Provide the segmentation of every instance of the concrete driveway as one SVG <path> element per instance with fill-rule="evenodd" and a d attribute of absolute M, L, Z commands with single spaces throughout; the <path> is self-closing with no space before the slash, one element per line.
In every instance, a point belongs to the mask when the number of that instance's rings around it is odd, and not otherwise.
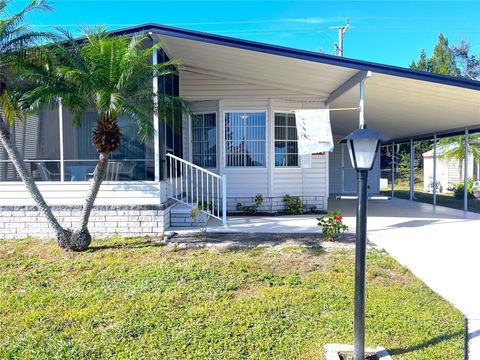
<path fill-rule="evenodd" d="M 435 208 L 431 205 L 408 200 L 396 199 L 392 200 L 373 200 L 369 201 L 368 236 L 370 241 L 383 248 L 403 265 L 408 268 L 431 288 L 453 304 L 464 313 L 469 322 L 469 359 L 480 359 L 480 214 L 470 213 L 438 206 Z M 346 223 L 354 230 L 355 222 L 355 200 L 331 200 L 329 206 L 331 210 L 341 209 L 345 216 Z"/>

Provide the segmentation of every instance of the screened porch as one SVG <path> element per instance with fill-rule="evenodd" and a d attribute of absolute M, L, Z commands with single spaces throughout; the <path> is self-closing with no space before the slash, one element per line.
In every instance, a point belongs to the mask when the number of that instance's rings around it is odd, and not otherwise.
<path fill-rule="evenodd" d="M 67 110 L 42 111 L 39 115 L 29 115 L 24 122 L 17 122 L 9 128 L 19 151 L 36 181 L 63 181 L 74 182 L 89 181 L 93 176 L 98 157 L 98 153 L 91 142 L 91 136 L 97 121 L 97 114 L 93 112 L 88 112 L 83 115 L 78 126 L 72 122 L 72 116 Z M 154 180 L 154 160 L 153 139 L 148 139 L 144 142 L 139 139 L 136 124 L 124 117 L 119 119 L 119 124 L 122 134 L 122 143 L 119 149 L 111 155 L 111 160 L 108 166 L 106 181 L 121 181 Z M 21 181 L 5 150 L 1 146 L 0 153 L 0 181 Z"/>

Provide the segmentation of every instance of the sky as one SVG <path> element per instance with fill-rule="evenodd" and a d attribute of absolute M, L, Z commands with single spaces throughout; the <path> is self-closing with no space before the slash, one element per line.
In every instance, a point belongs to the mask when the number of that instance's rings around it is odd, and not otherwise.
<path fill-rule="evenodd" d="M 110 30 L 151 22 L 296 48 L 334 54 L 333 43 L 337 41 L 337 30 L 329 28 L 345 24 L 346 18 L 350 19 L 350 28 L 344 36 L 344 56 L 357 59 L 407 67 L 413 59 L 417 59 L 422 48 L 431 54 L 440 32 L 447 36 L 451 44 L 463 39 L 471 41 L 473 53 L 480 54 L 480 0 L 472 1 L 275 1 L 175 1 L 149 0 L 142 1 L 122 0 L 57 0 L 52 2 L 53 12 L 36 14 L 27 20 L 38 29 L 45 29 L 54 26 L 63 26 L 76 35 L 82 26 L 104 25 Z M 24 0 L 13 0 L 13 7 L 25 4 Z"/>

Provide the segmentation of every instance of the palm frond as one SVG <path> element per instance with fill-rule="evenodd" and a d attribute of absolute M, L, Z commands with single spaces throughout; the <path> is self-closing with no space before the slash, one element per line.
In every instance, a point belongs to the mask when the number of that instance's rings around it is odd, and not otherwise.
<path fill-rule="evenodd" d="M 11 125 L 17 120 L 24 121 L 24 112 L 23 112 L 18 98 L 19 94 L 8 90 L 4 90 L 0 95 L 0 106 L 4 112 L 5 118 Z"/>
<path fill-rule="evenodd" d="M 169 61 L 154 65 L 151 64 L 152 54 L 161 48 L 160 44 L 151 45 L 146 43 L 149 37 L 144 34 L 137 34 L 131 37 L 109 35 L 104 28 L 84 29 L 84 37 L 82 41 L 75 40 L 67 31 L 61 31 L 62 41 L 41 47 L 36 55 L 25 61 L 21 61 L 16 65 L 25 80 L 31 84 L 29 89 L 23 92 L 22 101 L 23 107 L 30 110 L 52 105 L 61 98 L 64 107 L 68 108 L 74 115 L 74 122 L 79 123 L 82 115 L 87 109 L 96 111 L 100 118 L 115 121 L 125 115 L 137 124 L 139 137 L 143 140 L 153 135 L 153 115 L 155 111 L 166 122 L 178 129 L 181 125 L 181 112 L 190 112 L 188 103 L 179 97 L 156 94 L 152 92 L 152 82 L 156 77 L 177 73 L 180 61 Z"/>

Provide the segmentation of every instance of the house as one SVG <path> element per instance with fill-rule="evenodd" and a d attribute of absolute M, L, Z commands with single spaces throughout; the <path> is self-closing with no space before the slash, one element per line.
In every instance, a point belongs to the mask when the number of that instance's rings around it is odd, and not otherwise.
<path fill-rule="evenodd" d="M 346 148 L 337 141 L 358 127 L 359 85 L 362 81 L 365 87 L 364 112 L 368 126 L 389 136 L 395 143 L 444 134 L 456 129 L 474 129 L 480 126 L 480 82 L 301 50 L 254 42 L 155 24 L 146 24 L 112 32 L 118 34 L 148 33 L 152 42 L 162 42 L 164 49 L 153 55 L 153 62 L 175 59 L 182 61 L 178 74 L 158 78 L 153 84 L 154 89 L 170 94 L 178 94 L 190 101 L 195 118 L 176 113 L 178 121 L 175 126 L 169 126 L 154 114 L 152 120 L 157 131 L 155 137 L 144 143 L 139 141 L 135 128 L 127 121 L 121 120 L 123 145 L 112 157 L 108 178 L 101 188 L 91 226 L 94 234 L 122 233 L 159 234 L 173 222 L 169 216 L 183 222 L 188 217 L 183 210 L 176 210 L 175 204 L 183 203 L 187 209 L 198 205 L 225 222 L 227 212 L 235 211 L 237 203 L 250 204 L 257 193 L 265 197 L 260 210 L 275 211 L 282 208 L 284 194 L 300 197 L 308 209 L 326 210 L 331 196 L 356 193 L 356 181 Z M 36 177 L 43 195 L 67 226 L 73 221 L 87 189 L 96 161 L 96 153 L 86 138 L 92 129 L 96 114 L 87 112 L 80 127 L 73 126 L 69 112 L 60 106 L 57 110 L 45 111 L 12 129 L 20 149 Z M 294 113 L 295 109 L 329 109 L 335 147 L 332 153 L 315 154 L 303 161 L 298 156 Z M 0 197 L 5 216 L 19 211 L 26 217 L 41 221 L 31 199 L 16 174 L 4 151 L 0 149 Z M 379 190 L 380 167 L 376 164 L 369 178 L 369 191 L 376 194 Z M 3 232 L 4 237 L 21 237 L 20 229 Z M 44 225 L 37 234 L 49 235 Z"/>
<path fill-rule="evenodd" d="M 436 180 L 438 184 L 438 188 L 439 192 L 444 192 L 451 188 L 456 184 L 464 182 L 465 169 L 464 164 L 464 160 L 460 160 L 455 158 L 450 159 L 443 156 L 446 152 L 452 150 L 459 145 L 453 144 L 445 146 L 439 146 L 436 151 L 437 155 L 436 164 Z M 434 153 L 433 149 L 422 154 L 423 159 L 424 179 L 424 191 L 429 192 L 433 192 Z M 468 159 L 467 171 L 470 177 L 476 180 L 480 178 L 480 163 L 471 156 L 469 156 Z"/>

